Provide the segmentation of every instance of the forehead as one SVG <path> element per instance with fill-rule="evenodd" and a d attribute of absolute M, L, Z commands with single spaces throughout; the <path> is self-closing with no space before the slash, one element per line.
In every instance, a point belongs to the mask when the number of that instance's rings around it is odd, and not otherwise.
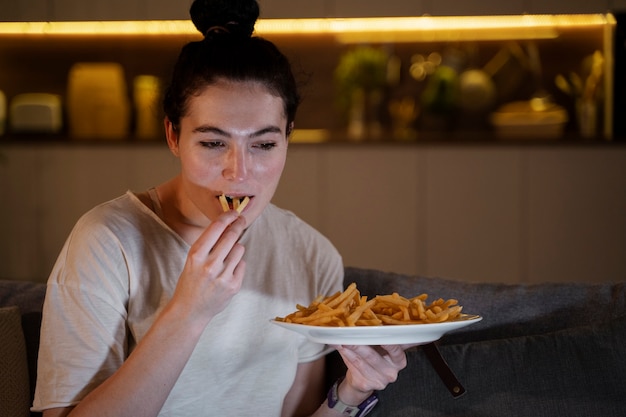
<path fill-rule="evenodd" d="M 208 124 L 226 129 L 242 129 L 246 127 L 257 127 L 261 125 L 275 125 L 284 130 L 286 123 L 286 116 L 283 99 L 271 93 L 269 89 L 261 83 L 248 81 L 244 82 L 220 81 L 204 87 L 189 99 L 186 114 L 183 118 L 191 124 L 192 129 L 204 124 Z"/>
<path fill-rule="evenodd" d="M 221 99 L 228 97 L 235 99 L 238 97 L 261 96 L 271 96 L 282 104 L 283 100 L 279 95 L 275 94 L 263 83 L 256 81 L 234 81 L 221 78 L 216 81 L 208 84 L 198 89 L 190 98 L 190 100 L 199 97 L 204 97 L 205 99 L 211 96 L 215 96 Z"/>
<path fill-rule="evenodd" d="M 188 103 L 188 114 L 195 107 L 200 107 L 218 104 L 222 108 L 232 105 L 237 106 L 244 104 L 241 109 L 257 105 L 270 105 L 274 107 L 278 106 L 284 110 L 284 102 L 282 98 L 275 94 L 262 83 L 254 81 L 232 81 L 221 79 L 216 82 L 203 87 L 190 97 Z"/>

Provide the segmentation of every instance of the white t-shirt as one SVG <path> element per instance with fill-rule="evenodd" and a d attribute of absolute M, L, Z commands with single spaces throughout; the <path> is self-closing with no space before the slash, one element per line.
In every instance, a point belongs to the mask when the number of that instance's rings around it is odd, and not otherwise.
<path fill-rule="evenodd" d="M 33 411 L 74 405 L 115 371 L 145 334 L 172 295 L 190 246 L 132 193 L 128 192 L 123 196 L 94 208 L 79 220 L 66 242 L 49 279 L 44 308 L 36 390 Z M 270 319 L 293 312 L 296 303 L 307 304 L 318 295 L 333 293 L 342 289 L 343 267 L 339 254 L 328 240 L 290 212 L 269 205 L 260 216 L 245 232 L 240 241 L 245 246 L 246 274 L 241 290 L 224 310 L 209 323 L 159 416 L 250 415 L 279 416 L 284 397 L 293 383 L 298 363 L 315 360 L 325 353 L 325 346 L 308 342 L 300 336 L 270 323 Z"/>

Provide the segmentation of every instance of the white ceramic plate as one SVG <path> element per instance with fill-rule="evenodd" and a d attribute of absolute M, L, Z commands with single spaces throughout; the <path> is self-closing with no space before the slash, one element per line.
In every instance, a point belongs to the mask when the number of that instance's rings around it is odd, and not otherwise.
<path fill-rule="evenodd" d="M 344 327 L 332 327 L 314 326 L 282 322 L 273 320 L 271 322 L 286 329 L 300 333 L 313 342 L 334 345 L 374 345 L 397 344 L 424 344 L 438 340 L 446 333 L 468 326 L 482 320 L 482 316 L 462 314 L 457 320 L 439 323 L 400 325 L 366 326 Z"/>

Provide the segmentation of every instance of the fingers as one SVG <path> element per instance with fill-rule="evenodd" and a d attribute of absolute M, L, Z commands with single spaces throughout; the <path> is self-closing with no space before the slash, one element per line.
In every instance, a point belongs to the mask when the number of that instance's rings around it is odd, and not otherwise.
<path fill-rule="evenodd" d="M 406 350 L 425 344 L 423 343 L 414 343 L 410 344 L 406 344 L 400 345 L 402 349 L 406 351 Z"/>
<path fill-rule="evenodd" d="M 210 225 L 201 235 L 195 243 L 194 246 L 206 253 L 211 252 L 219 247 L 218 243 L 230 249 L 239 238 L 245 229 L 246 225 L 245 218 L 232 210 L 222 214 L 213 221 Z"/>
<path fill-rule="evenodd" d="M 230 254 L 235 248 L 237 243 L 246 226 L 245 218 L 234 211 L 230 211 L 221 215 L 214 221 L 210 225 L 200 236 L 192 246 L 189 253 L 189 257 L 196 260 L 197 263 L 201 263 L 206 262 L 209 258 L 217 262 L 225 262 L 228 258 L 232 261 L 236 260 L 236 255 L 240 251 L 236 251 L 234 255 Z"/>
<path fill-rule="evenodd" d="M 402 345 L 383 345 L 379 347 L 386 351 L 386 358 L 391 362 L 398 366 L 400 370 L 406 368 L 407 362 L 405 350 Z"/>
<path fill-rule="evenodd" d="M 242 282 L 244 268 L 243 259 L 245 248 L 238 242 L 246 226 L 245 219 L 233 210 L 221 215 L 206 228 L 189 250 L 183 276 L 188 278 L 182 281 L 200 285 L 202 283 L 210 285 L 215 279 L 226 278 L 222 285 L 236 291 Z"/>
<path fill-rule="evenodd" d="M 395 382 L 400 371 L 405 368 L 407 363 L 405 353 L 401 345 L 388 345 L 386 346 L 337 346 L 337 349 L 341 355 L 348 369 L 348 380 L 354 389 L 364 392 L 371 390 L 382 390 L 390 383 Z"/>
<path fill-rule="evenodd" d="M 224 267 L 222 274 L 227 276 L 231 275 L 235 277 L 235 282 L 241 283 L 245 270 L 245 263 L 243 260 L 243 256 L 245 252 L 245 248 L 241 244 L 236 243 L 226 257 L 223 263 Z"/>
<path fill-rule="evenodd" d="M 238 242 L 246 226 L 245 219 L 233 210 L 221 215 L 207 227 L 196 241 L 190 248 L 185 265 L 178 282 L 174 299 L 186 305 L 195 316 L 201 316 L 209 319 L 223 310 L 233 297 L 241 288 L 243 281 L 245 269 L 245 263 L 243 259 L 245 248 Z"/>
<path fill-rule="evenodd" d="M 406 367 L 406 355 L 401 345 L 383 345 L 381 346 L 342 346 L 338 347 L 340 352 L 344 352 L 351 357 L 354 362 L 364 366 L 368 365 L 372 367 L 388 367 L 400 370 Z"/>

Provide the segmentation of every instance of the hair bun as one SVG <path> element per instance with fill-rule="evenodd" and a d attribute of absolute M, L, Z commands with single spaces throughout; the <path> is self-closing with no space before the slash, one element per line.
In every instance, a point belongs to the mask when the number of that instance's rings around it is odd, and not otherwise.
<path fill-rule="evenodd" d="M 256 0 L 194 0 L 190 8 L 190 13 L 191 19 L 195 27 L 205 36 L 215 28 L 217 32 L 224 31 L 245 36 L 251 36 L 254 30 L 255 23 L 259 16 L 259 7 Z"/>

